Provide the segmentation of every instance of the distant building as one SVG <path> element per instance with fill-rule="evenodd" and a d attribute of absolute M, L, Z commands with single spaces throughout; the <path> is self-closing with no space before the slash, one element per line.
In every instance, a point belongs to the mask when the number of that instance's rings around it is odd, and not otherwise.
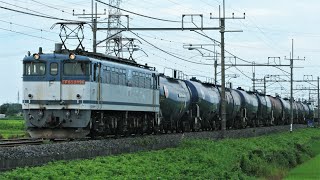
<path fill-rule="evenodd" d="M 6 117 L 5 114 L 0 114 L 0 119 L 2 119 Z"/>

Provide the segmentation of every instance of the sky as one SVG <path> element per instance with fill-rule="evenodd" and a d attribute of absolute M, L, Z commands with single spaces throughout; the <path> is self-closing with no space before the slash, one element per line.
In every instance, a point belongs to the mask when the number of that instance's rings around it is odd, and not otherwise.
<path fill-rule="evenodd" d="M 307 77 L 315 79 L 319 76 L 320 40 L 320 33 L 319 12 L 320 1 L 314 0 L 305 1 L 293 0 L 270 0 L 266 1 L 242 0 L 234 1 L 226 0 L 226 17 L 232 17 L 232 12 L 237 17 L 242 17 L 245 12 L 245 19 L 226 19 L 226 31 L 240 31 L 244 32 L 226 32 L 225 37 L 225 47 L 227 51 L 247 62 L 254 62 L 258 64 L 268 63 L 268 57 L 281 57 L 276 63 L 289 64 L 285 57 L 289 58 L 291 50 L 291 40 L 294 39 L 294 58 L 305 58 L 305 61 L 294 61 L 294 79 L 301 80 Z M 54 44 L 60 42 L 59 35 L 60 30 L 58 25 L 51 29 L 53 24 L 61 21 L 37 17 L 7 10 L 0 8 L 0 85 L 0 103 L 14 103 L 18 101 L 18 91 L 22 102 L 22 60 L 29 50 L 32 53 L 38 52 L 38 48 L 42 46 L 44 53 L 52 53 L 54 49 Z M 135 42 L 147 55 L 140 51 L 134 52 L 133 58 L 139 63 L 154 66 L 160 72 L 170 76 L 173 68 L 179 70 L 190 76 L 195 76 L 204 81 L 215 76 L 213 65 L 201 65 L 184 61 L 186 60 L 206 64 L 213 64 L 212 57 L 202 57 L 199 51 L 205 56 L 211 56 L 215 46 L 205 46 L 209 51 L 202 49 L 198 51 L 182 48 L 191 44 L 213 44 L 213 41 L 195 32 L 187 31 L 138 31 L 132 32 L 122 32 L 123 37 L 139 39 Z M 182 14 L 203 14 L 203 27 L 218 27 L 220 22 L 216 19 L 210 19 L 210 12 L 214 18 L 219 16 L 219 5 L 223 5 L 221 0 L 122 0 L 120 7 L 133 12 L 147 16 L 163 19 L 176 21 L 178 22 L 166 22 L 143 17 L 122 11 L 122 15 L 129 15 L 129 27 L 181 27 Z M 0 7 L 3 7 L 35 14 L 79 21 L 87 21 L 91 19 L 82 19 L 72 15 L 73 9 L 76 14 L 82 13 L 84 8 L 86 13 L 91 13 L 91 0 L 0 0 Z M 233 67 L 226 70 L 227 75 L 226 81 L 231 82 L 234 88 L 239 87 L 248 90 L 252 90 L 253 67 Z M 255 72 L 256 79 L 261 79 L 265 76 L 272 74 L 288 80 L 289 67 L 281 67 L 282 71 L 272 67 L 256 67 Z M 267 93 L 271 95 L 279 94 L 283 97 L 287 97 L 290 90 L 289 83 L 275 83 L 267 82 Z M 92 33 L 90 26 L 86 25 L 84 31 L 85 38 L 84 43 L 86 50 L 92 51 Z M 191 18 L 186 16 L 184 27 L 201 27 L 199 17 L 194 17 L 194 24 L 191 23 Z M 220 32 L 215 30 L 200 32 L 214 39 L 220 42 Z M 308 99 L 309 91 L 294 91 L 295 98 Z M 307 87 L 314 87 L 313 83 L 295 83 L 294 88 Z M 98 2 L 98 12 L 102 13 L 110 7 Z M 107 31 L 98 31 L 98 41 L 107 37 Z M 233 56 L 226 54 L 227 63 L 235 62 Z M 99 22 L 106 22 L 107 15 L 100 15 Z M 99 47 L 98 52 L 105 53 L 105 47 Z M 107 27 L 107 23 L 99 23 L 98 27 Z M 248 64 L 238 58 L 237 63 Z M 122 19 L 122 25 L 127 23 L 127 19 Z M 68 42 L 71 48 L 75 42 Z M 313 91 L 310 96 L 316 97 Z M 262 89 L 260 84 L 256 89 Z M 220 47 L 215 47 L 218 52 Z M 100 0 L 107 3 L 110 1 Z"/>

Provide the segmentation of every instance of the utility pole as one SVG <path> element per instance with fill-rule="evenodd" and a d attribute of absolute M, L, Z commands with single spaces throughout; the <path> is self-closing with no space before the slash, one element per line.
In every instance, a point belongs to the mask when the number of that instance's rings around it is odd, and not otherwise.
<path fill-rule="evenodd" d="M 252 62 L 252 66 L 253 76 L 252 83 L 253 81 L 253 91 L 254 93 L 256 89 L 255 84 L 255 62 Z"/>
<path fill-rule="evenodd" d="M 214 73 L 214 77 L 215 81 L 214 79 L 215 83 L 213 84 L 217 85 L 217 65 L 218 67 L 217 63 L 218 64 L 217 62 L 218 58 L 216 50 L 215 53 L 214 66 L 215 75 Z"/>
<path fill-rule="evenodd" d="M 97 51 L 97 19 L 101 17 L 98 17 L 98 15 L 106 15 L 106 9 L 104 9 L 104 13 L 102 13 L 98 14 L 97 9 L 97 3 L 94 3 L 94 0 L 91 0 L 91 13 L 89 14 L 85 13 L 85 11 L 83 8 L 83 13 L 81 14 L 75 14 L 75 12 L 73 9 L 73 16 L 78 16 L 80 18 L 87 19 L 91 18 L 91 27 L 93 34 L 93 45 L 92 43 L 93 48 L 93 52 L 96 53 Z"/>
<path fill-rule="evenodd" d="M 264 91 L 263 91 L 266 96 L 266 77 L 265 75 L 263 79 L 264 81 Z"/>
<path fill-rule="evenodd" d="M 290 132 L 292 132 L 293 128 L 293 61 L 296 60 L 306 60 L 304 59 L 299 59 L 299 57 L 296 59 L 294 59 L 294 41 L 292 38 L 292 51 L 290 55 L 290 59 L 286 59 L 289 60 L 290 60 Z"/>
<path fill-rule="evenodd" d="M 222 18 L 221 16 L 220 5 L 219 8 L 219 17 L 217 18 L 210 17 L 210 19 L 219 19 L 220 24 L 221 44 L 221 110 L 220 108 L 221 114 L 221 124 L 222 136 L 224 137 L 226 129 L 226 105 L 225 86 L 225 41 L 224 43 L 225 39 L 224 36 L 225 32 L 232 32 L 230 31 L 226 31 L 225 28 L 225 20 L 228 19 L 245 19 L 245 15 L 244 13 L 244 17 L 238 18 L 234 17 L 234 13 L 233 16 L 230 18 L 226 18 L 225 15 L 225 0 L 223 0 L 223 7 Z M 243 32 L 241 31 L 231 31 L 234 32 Z"/>

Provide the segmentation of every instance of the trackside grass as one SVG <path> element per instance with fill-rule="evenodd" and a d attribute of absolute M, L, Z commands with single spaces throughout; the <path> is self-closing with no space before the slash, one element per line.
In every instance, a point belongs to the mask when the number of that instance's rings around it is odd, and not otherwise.
<path fill-rule="evenodd" d="M 26 136 L 25 126 L 24 124 L 24 120 L 0 120 L 0 138 L 4 138 L 5 139 L 9 138 L 24 137 Z"/>
<path fill-rule="evenodd" d="M 285 179 L 287 180 L 291 180 L 310 179 L 320 179 L 320 155 L 318 155 L 318 156 L 295 168 L 291 171 L 290 171 L 288 175 Z"/>
<path fill-rule="evenodd" d="M 298 166 L 290 171 L 285 179 L 288 180 L 308 179 L 320 179 L 320 139 L 318 139 L 318 142 L 313 144 L 312 149 L 314 153 L 315 151 L 318 155 L 317 156 L 301 165 Z"/>
<path fill-rule="evenodd" d="M 184 140 L 179 147 L 164 150 L 143 152 L 115 156 L 103 157 L 87 160 L 62 161 L 50 163 L 42 167 L 22 168 L 6 172 L 0 174 L 0 179 L 251 179 L 264 178 L 271 179 L 284 177 L 288 170 L 315 156 L 317 143 L 320 145 L 319 141 L 320 137 L 320 129 L 304 129 L 295 131 L 292 133 L 283 133 L 260 137 L 244 139 L 228 139 L 220 141 L 202 140 Z"/>

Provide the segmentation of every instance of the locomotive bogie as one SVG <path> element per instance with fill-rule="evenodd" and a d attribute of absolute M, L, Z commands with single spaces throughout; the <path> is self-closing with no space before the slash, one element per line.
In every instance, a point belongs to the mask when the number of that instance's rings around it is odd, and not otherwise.
<path fill-rule="evenodd" d="M 89 110 L 69 109 L 62 110 L 60 109 L 32 109 L 28 110 L 24 110 L 24 117 L 28 131 L 33 138 L 46 138 L 50 139 L 61 138 L 79 138 L 80 136 L 84 137 L 89 134 L 89 129 L 85 129 L 89 126 L 91 113 Z M 64 130 L 62 129 L 69 129 L 69 133 L 63 134 Z"/>

